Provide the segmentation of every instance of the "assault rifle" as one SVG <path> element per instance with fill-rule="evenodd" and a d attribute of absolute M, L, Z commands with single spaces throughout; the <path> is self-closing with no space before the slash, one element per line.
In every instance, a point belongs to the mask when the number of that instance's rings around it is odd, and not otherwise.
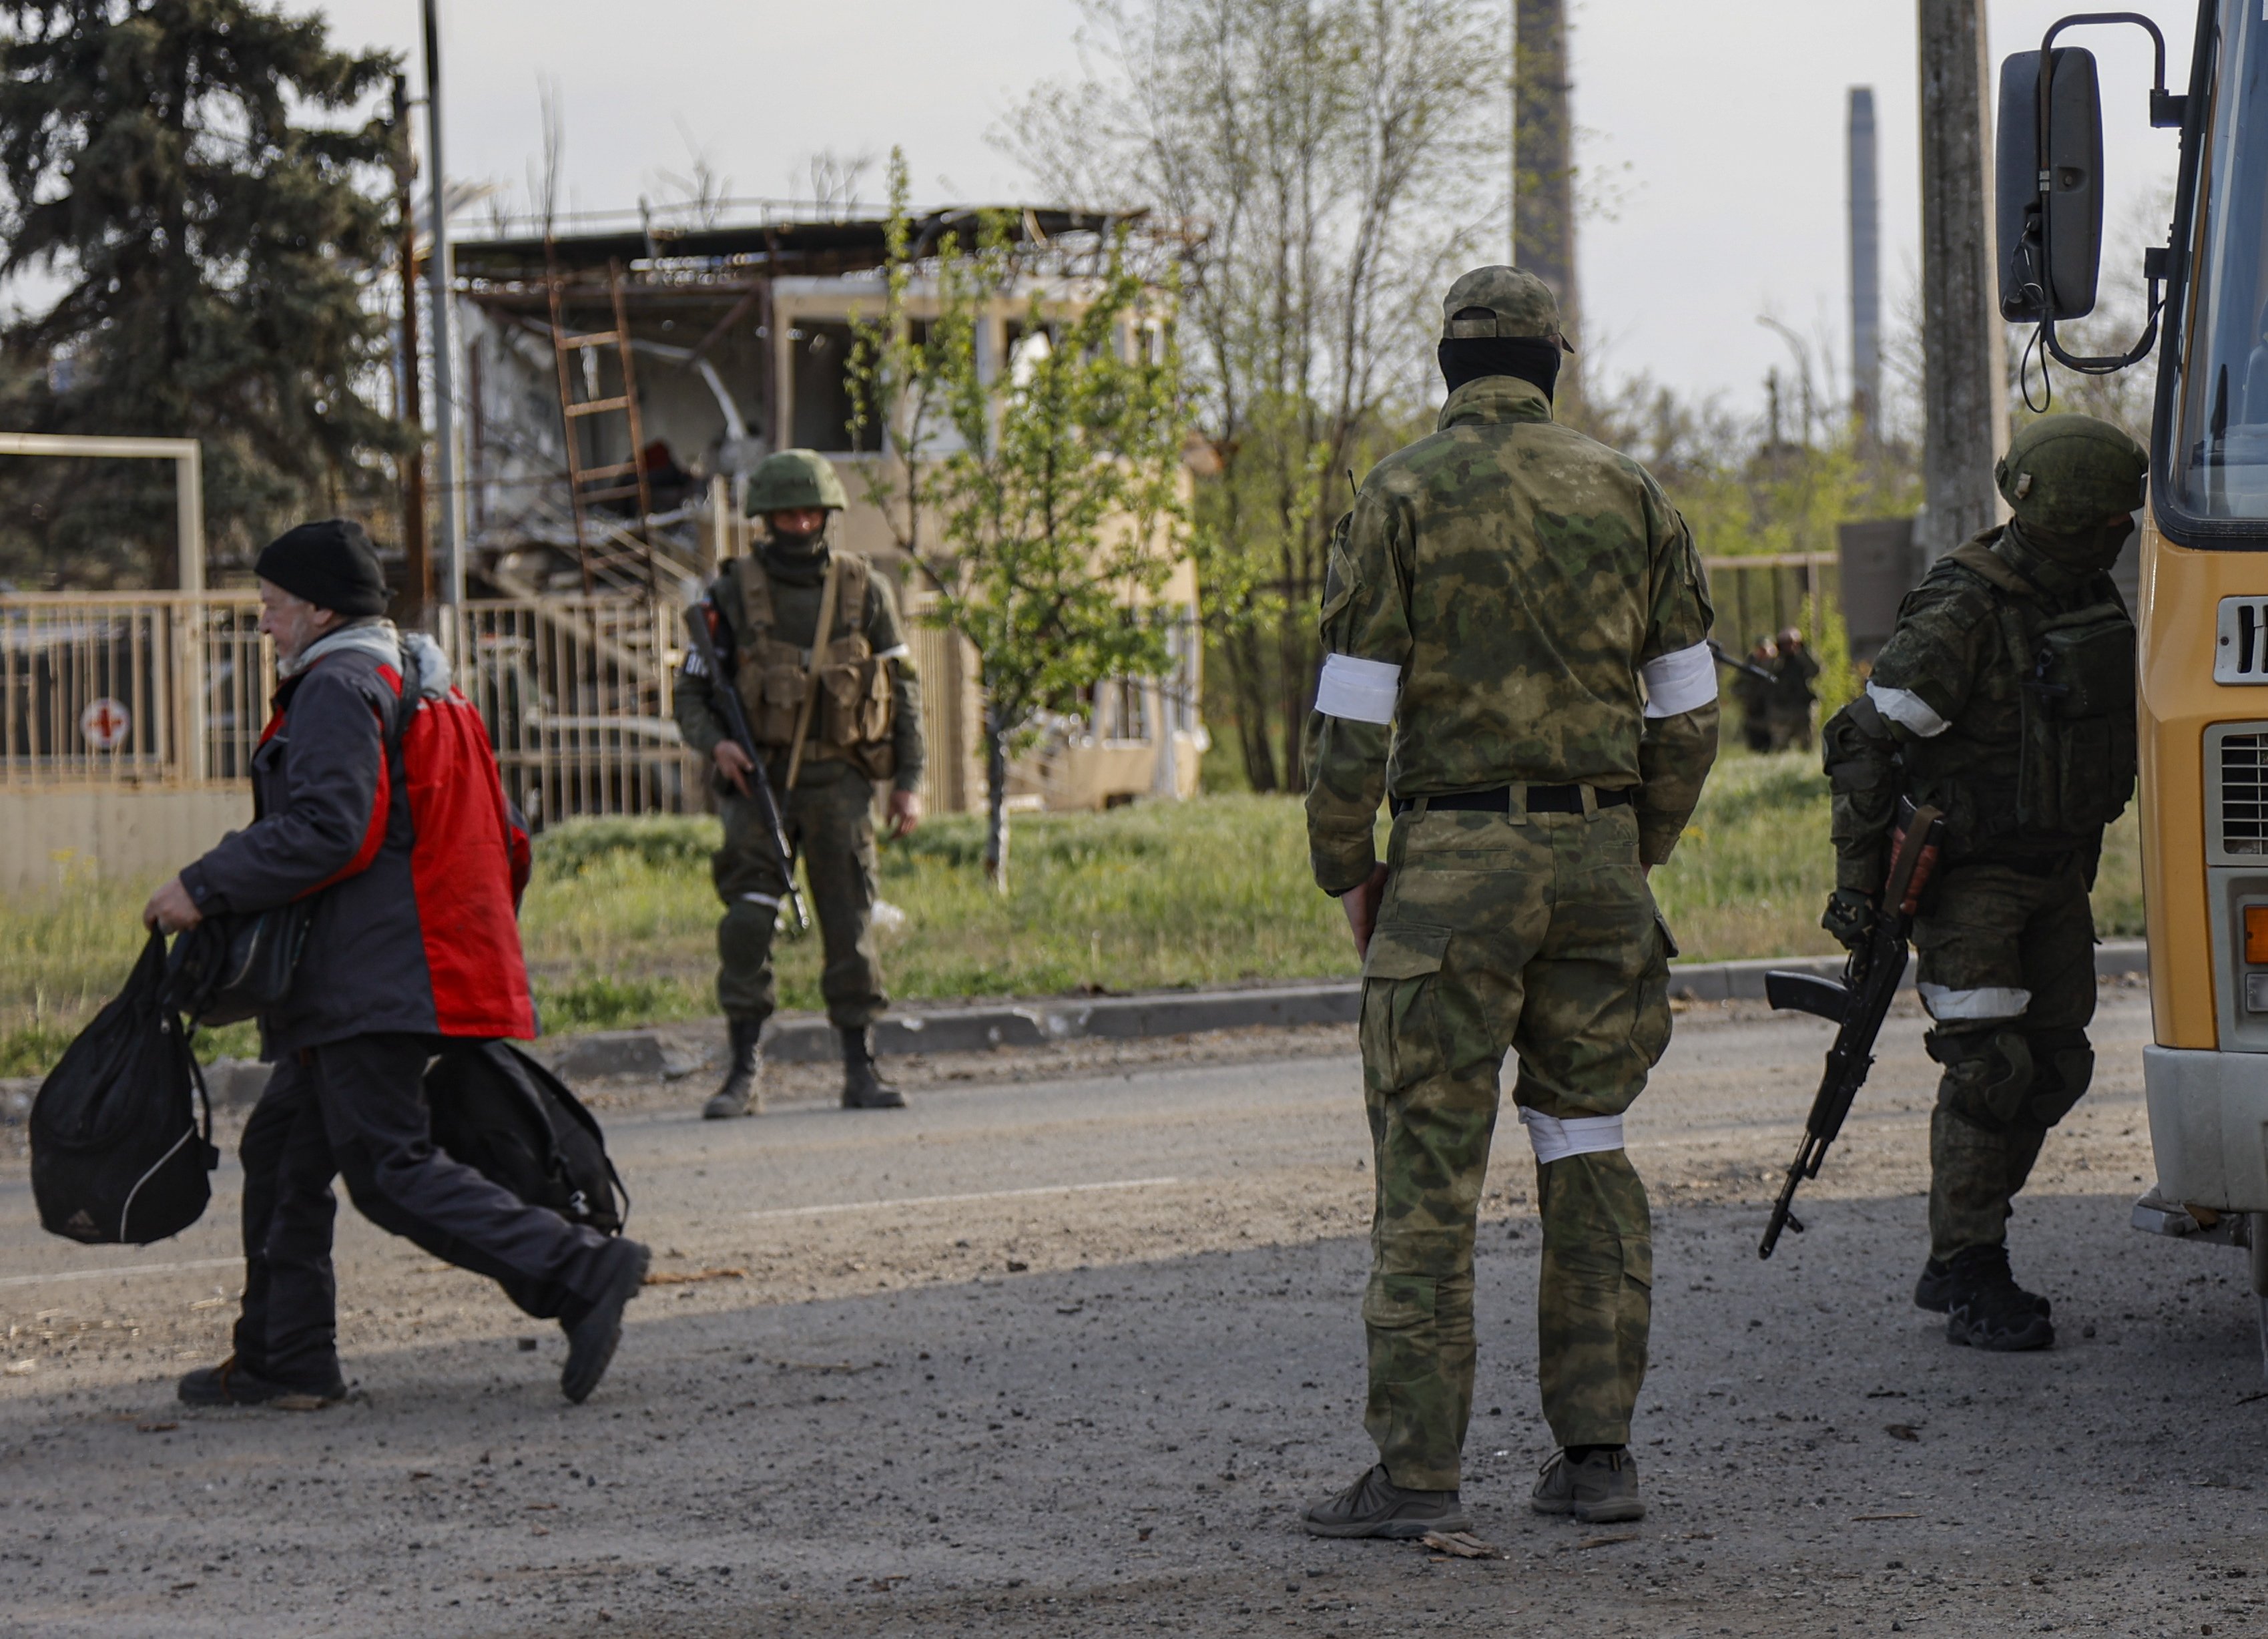
<path fill-rule="evenodd" d="M 1805 1134 L 1781 1188 L 1758 1250 L 1760 1258 L 1770 1259 L 1784 1228 L 1801 1234 L 1805 1227 L 1791 1208 L 1800 1181 L 1815 1177 L 1872 1066 L 1874 1044 L 1907 966 L 1911 924 L 1921 895 L 1935 868 L 1946 824 L 1940 811 L 1901 799 L 1892 841 L 1890 864 L 1877 916 L 1865 940 L 1851 951 L 1841 981 L 1800 973 L 1775 971 L 1766 974 L 1766 996 L 1773 1010 L 1800 1010 L 1836 1022 L 1840 1027 L 1826 1057 L 1823 1076 L 1807 1120 Z"/>
<path fill-rule="evenodd" d="M 1732 656 L 1720 647 L 1714 640 L 1711 639 L 1706 645 L 1717 663 L 1754 678 L 1768 683 L 1778 681 L 1775 674 L 1754 661 Z"/>
<path fill-rule="evenodd" d="M 693 654 L 701 661 L 710 683 L 711 697 L 724 718 L 729 736 L 749 758 L 750 765 L 745 788 L 755 802 L 773 839 L 783 870 L 785 895 L 793 913 L 793 930 L 799 934 L 808 931 L 811 918 L 795 878 L 795 853 L 789 841 L 777 800 L 767 774 L 763 757 L 754 739 L 740 696 L 720 659 L 708 621 L 708 601 L 703 598 L 686 609 L 686 623 L 691 639 Z"/>

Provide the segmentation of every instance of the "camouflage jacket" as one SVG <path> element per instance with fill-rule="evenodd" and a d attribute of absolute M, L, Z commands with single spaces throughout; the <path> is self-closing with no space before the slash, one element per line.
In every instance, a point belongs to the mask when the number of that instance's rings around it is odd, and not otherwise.
<path fill-rule="evenodd" d="M 2007 528 L 1994 528 L 1938 561 L 1903 602 L 1895 631 L 1874 663 L 1866 694 L 1831 718 L 1822 735 L 1823 762 L 1831 784 L 1838 886 L 1871 893 L 1880 887 L 1896 800 L 1903 794 L 1947 813 L 1947 860 L 2010 859 L 2095 849 L 2104 824 L 2122 810 L 2134 786 L 2133 627 L 2110 576 L 2064 572 L 2026 549 Z"/>
<path fill-rule="evenodd" d="M 721 660 L 733 667 L 748 636 L 742 630 L 744 603 L 739 577 L 747 573 L 768 573 L 775 622 L 773 639 L 807 651 L 816 634 L 826 555 L 773 565 L 762 547 L 755 554 L 727 563 L 709 590 L 708 602 L 722 621 L 718 639 Z M 890 778 L 896 789 L 917 790 L 924 764 L 918 679 L 907 648 L 900 616 L 886 576 L 877 572 L 868 576 L 864 619 L 857 624 L 874 655 L 887 668 L 893 709 L 888 737 L 894 754 Z M 684 743 L 705 758 L 728 732 L 696 656 L 688 655 L 675 683 L 674 713 Z M 850 766 L 809 742 L 799 783 L 818 783 L 841 777 Z M 788 754 L 784 745 L 769 747 L 775 779 L 784 778 Z M 760 707 L 745 701 L 753 724 L 760 718 Z"/>
<path fill-rule="evenodd" d="M 1639 464 L 1551 420 L 1549 399 L 1532 384 L 1501 375 L 1469 382 L 1449 395 L 1434 432 L 1374 467 L 1332 543 L 1322 616 L 1324 674 L 1307 729 L 1309 835 L 1314 878 L 1326 891 L 1343 894 L 1373 868 L 1373 827 L 1380 801 L 1528 783 L 1633 789 L 1646 863 L 1668 858 L 1695 805 L 1717 746 L 1715 668 L 1705 646 L 1713 616 L 1702 570 L 1684 522 Z"/>

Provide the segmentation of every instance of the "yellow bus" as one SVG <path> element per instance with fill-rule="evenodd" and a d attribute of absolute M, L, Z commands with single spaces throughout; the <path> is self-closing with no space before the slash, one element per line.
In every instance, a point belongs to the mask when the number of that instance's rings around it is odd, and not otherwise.
<path fill-rule="evenodd" d="M 2140 808 L 2154 1043 L 2145 1049 L 2146 1097 L 2158 1181 L 2132 1209 L 2137 1229 L 2248 1248 L 2268 1354 L 2268 2 L 2199 0 L 2186 93 L 2166 88 L 2166 42 L 2137 13 L 2089 14 L 2057 24 L 2037 51 L 2003 63 L 1999 150 L 2000 291 L 2004 316 L 2040 321 L 2043 350 L 2069 365 L 2102 372 L 2158 353 L 2149 505 L 2140 534 L 2139 658 Z M 2143 28 L 2157 41 L 2152 123 L 2180 129 L 2180 171 L 2169 243 L 2148 254 L 2154 327 L 2124 358 L 2073 359 L 2055 340 L 2054 321 L 2091 310 L 2101 240 L 2101 118 L 2092 57 L 2056 41 L 2070 27 L 2110 22 Z"/>

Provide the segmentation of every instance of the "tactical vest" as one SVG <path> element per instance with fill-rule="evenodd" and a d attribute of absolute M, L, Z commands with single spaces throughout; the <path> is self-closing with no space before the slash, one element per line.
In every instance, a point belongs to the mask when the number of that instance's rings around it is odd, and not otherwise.
<path fill-rule="evenodd" d="M 846 760 L 871 779 L 887 779 L 895 771 L 895 702 L 887 662 L 875 657 L 865 627 L 872 565 L 861 555 L 836 552 L 837 591 L 830 632 L 814 634 L 814 643 L 822 646 L 817 674 L 819 694 L 805 738 L 803 755 L 806 761 Z M 750 556 L 733 566 L 740 594 L 736 648 L 737 683 L 753 734 L 761 746 L 784 753 L 793 742 L 811 669 L 812 652 L 777 639 L 770 580 L 760 559 Z"/>
<path fill-rule="evenodd" d="M 1974 842 L 2027 835 L 2087 839 L 2121 814 L 2133 794 L 2138 771 L 2135 627 L 2126 610 L 2113 597 L 2060 615 L 2042 608 L 2030 584 L 1981 542 L 1971 542 L 1948 557 L 1989 585 L 2003 649 L 2015 668 L 2019 731 L 2010 752 L 2014 767 L 1932 768 L 1939 742 L 1925 741 L 1908 748 L 1905 757 L 1921 786 L 1947 782 L 1964 788 L 1955 807 L 1969 810 Z"/>

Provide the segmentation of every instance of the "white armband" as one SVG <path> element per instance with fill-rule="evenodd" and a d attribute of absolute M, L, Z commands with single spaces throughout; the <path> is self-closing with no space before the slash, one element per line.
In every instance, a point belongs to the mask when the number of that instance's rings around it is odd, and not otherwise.
<path fill-rule="evenodd" d="M 1640 669 L 1647 697 L 1643 715 L 1651 720 L 1680 715 L 1716 701 L 1718 695 L 1714 657 L 1705 641 L 1646 662 Z"/>
<path fill-rule="evenodd" d="M 1528 1107 L 1521 1106 L 1518 1118 L 1527 1129 L 1538 1162 L 1545 1165 L 1575 1155 L 1616 1150 L 1624 1148 L 1623 1116 L 1556 1119 Z"/>
<path fill-rule="evenodd" d="M 1868 682 L 1867 694 L 1881 715 L 1905 727 L 1920 738 L 1932 738 L 1945 732 L 1951 725 L 1915 692 Z"/>
<path fill-rule="evenodd" d="M 879 652 L 873 657 L 879 661 L 886 661 L 907 657 L 910 653 L 909 646 L 902 642 Z"/>
<path fill-rule="evenodd" d="M 1401 670 L 1398 666 L 1334 653 L 1326 654 L 1317 686 L 1314 709 L 1321 713 L 1352 721 L 1385 725 L 1393 721 L 1401 686 Z"/>

